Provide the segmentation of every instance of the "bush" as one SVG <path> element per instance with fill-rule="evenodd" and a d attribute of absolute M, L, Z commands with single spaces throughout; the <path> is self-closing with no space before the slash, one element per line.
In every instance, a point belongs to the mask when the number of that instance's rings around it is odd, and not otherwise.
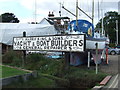
<path fill-rule="evenodd" d="M 115 43 L 111 43 L 110 42 L 109 47 L 115 47 L 116 46 Z"/>
<path fill-rule="evenodd" d="M 76 67 L 72 67 L 69 69 L 69 73 L 68 73 L 63 77 L 69 80 L 70 82 L 70 87 L 76 87 L 80 88 L 78 87 L 83 88 L 90 88 L 91 87 L 92 88 L 96 83 L 101 81 L 107 74 L 103 73 L 100 73 L 100 72 L 96 75 L 94 70 L 90 70 L 83 68 L 85 69 L 83 69 Z"/>
<path fill-rule="evenodd" d="M 11 50 L 9 51 L 3 55 L 2 60 L 2 62 L 7 64 L 18 63 L 20 64 L 20 62 L 22 58 L 21 56 L 23 55 L 21 53 L 16 51 Z"/>

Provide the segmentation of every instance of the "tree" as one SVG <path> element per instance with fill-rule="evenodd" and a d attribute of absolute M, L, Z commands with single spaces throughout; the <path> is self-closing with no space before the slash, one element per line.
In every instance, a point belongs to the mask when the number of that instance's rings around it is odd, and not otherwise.
<path fill-rule="evenodd" d="M 118 20 L 118 30 L 120 36 L 120 27 L 119 28 L 120 24 L 120 21 L 119 23 L 120 19 L 120 15 L 118 15 L 118 12 L 113 11 L 115 12 L 110 11 L 110 12 L 105 13 L 105 17 L 103 19 L 103 23 L 106 37 L 108 34 L 110 41 L 110 43 L 116 43 L 116 20 Z M 99 19 L 101 20 L 97 23 L 96 28 L 96 29 L 99 28 L 101 29 L 102 27 L 102 19 Z M 118 41 L 120 45 L 120 37 L 119 38 L 119 41 Z"/>
<path fill-rule="evenodd" d="M 0 22 L 7 23 L 19 23 L 19 21 L 17 17 L 12 13 L 5 13 L 0 15 L 1 21 Z"/>

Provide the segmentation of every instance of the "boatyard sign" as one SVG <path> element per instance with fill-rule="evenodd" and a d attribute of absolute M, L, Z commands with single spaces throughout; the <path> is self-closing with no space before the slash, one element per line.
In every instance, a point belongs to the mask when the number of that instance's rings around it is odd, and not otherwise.
<path fill-rule="evenodd" d="M 32 37 L 14 37 L 13 40 L 13 50 L 36 50 L 51 51 L 67 51 L 80 52 L 84 52 L 85 48 L 85 34 L 75 34 L 77 35 L 73 34 L 75 35 L 61 35 L 57 36 L 59 35 L 53 36 L 48 36 Z"/>

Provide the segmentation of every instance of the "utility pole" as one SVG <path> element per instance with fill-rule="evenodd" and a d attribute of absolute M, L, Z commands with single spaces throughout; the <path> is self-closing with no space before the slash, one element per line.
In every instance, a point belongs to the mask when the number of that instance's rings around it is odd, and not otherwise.
<path fill-rule="evenodd" d="M 118 45 L 118 20 L 116 20 L 116 45 Z"/>
<path fill-rule="evenodd" d="M 104 29 L 103 18 L 103 9 L 101 9 L 102 17 L 102 37 L 104 34 Z"/>

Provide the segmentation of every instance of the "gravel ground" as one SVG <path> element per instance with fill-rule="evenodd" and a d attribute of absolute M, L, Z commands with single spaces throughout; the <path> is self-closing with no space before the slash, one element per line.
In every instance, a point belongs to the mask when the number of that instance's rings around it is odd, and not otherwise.
<path fill-rule="evenodd" d="M 110 73 L 108 74 L 114 75 L 118 73 L 118 64 L 120 63 L 119 59 L 120 61 L 120 55 L 109 55 L 108 58 L 109 62 L 108 60 L 109 64 L 108 65 L 104 64 L 99 65 L 99 70 L 101 70 L 103 72 Z M 119 61 L 119 62 L 118 63 L 118 61 Z"/>

